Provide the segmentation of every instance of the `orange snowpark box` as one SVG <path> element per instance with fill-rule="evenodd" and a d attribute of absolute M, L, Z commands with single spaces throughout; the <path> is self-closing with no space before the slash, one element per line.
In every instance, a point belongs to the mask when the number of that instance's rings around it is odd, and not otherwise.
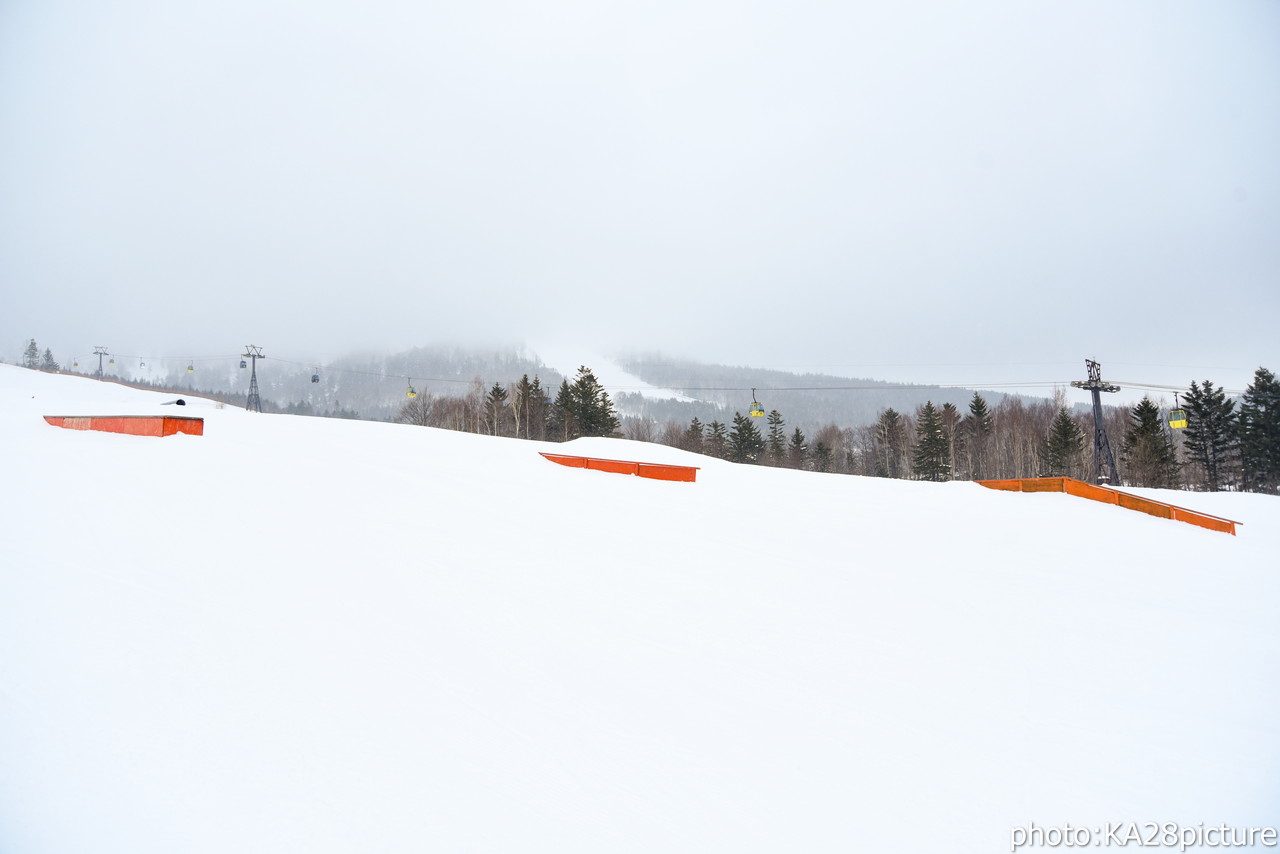
<path fill-rule="evenodd" d="M 697 467 L 603 459 L 539 452 L 544 458 L 564 466 L 635 475 L 648 478 L 684 482 L 696 482 Z"/>
<path fill-rule="evenodd" d="M 168 436 L 180 433 L 194 435 L 203 435 L 203 419 L 199 417 L 177 416 L 44 416 L 45 421 L 54 426 L 76 430 L 90 430 L 148 436 Z"/>

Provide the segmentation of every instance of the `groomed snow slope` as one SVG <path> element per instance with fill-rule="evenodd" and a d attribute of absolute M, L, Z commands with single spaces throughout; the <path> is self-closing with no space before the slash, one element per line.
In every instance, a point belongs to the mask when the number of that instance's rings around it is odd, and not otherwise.
<path fill-rule="evenodd" d="M 1163 494 L 1165 499 L 1245 522 L 1237 538 L 1061 495 L 1004 494 L 971 484 L 886 481 L 739 466 L 624 440 L 578 440 L 557 451 L 702 465 L 696 485 L 563 468 L 542 460 L 539 444 L 405 426 L 246 413 L 194 399 L 184 410 L 158 404 L 174 397 L 0 365 L 0 447 L 5 448 L 0 516 L 0 850 L 8 854 L 190 852 L 988 852 L 1009 850 L 1011 827 L 1134 821 L 1266 825 L 1280 818 L 1280 500 L 1263 496 Z M 124 413 L 203 415 L 206 435 L 150 438 L 57 429 L 40 416 Z"/>

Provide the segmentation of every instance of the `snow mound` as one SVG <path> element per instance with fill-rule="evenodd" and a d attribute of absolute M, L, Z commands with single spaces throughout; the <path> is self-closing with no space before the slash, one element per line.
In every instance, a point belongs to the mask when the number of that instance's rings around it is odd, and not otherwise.
<path fill-rule="evenodd" d="M 1154 821 L 1258 826 L 1276 822 L 1280 773 L 1279 501 L 1264 496 L 1179 496 L 1179 502 L 1245 522 L 1237 538 L 1061 495 L 1004 494 L 972 485 L 889 481 L 738 466 L 644 443 L 591 439 L 556 446 L 399 425 L 247 413 L 192 399 L 206 435 L 156 438 L 60 430 L 39 416 L 162 410 L 169 396 L 0 365 L 0 445 L 6 449 L 0 520 L 0 852 L 36 852 L 708 852 L 988 852 L 1008 849 L 1013 828 Z M 553 466 L 539 450 L 702 466 L 697 483 L 675 483 Z"/>

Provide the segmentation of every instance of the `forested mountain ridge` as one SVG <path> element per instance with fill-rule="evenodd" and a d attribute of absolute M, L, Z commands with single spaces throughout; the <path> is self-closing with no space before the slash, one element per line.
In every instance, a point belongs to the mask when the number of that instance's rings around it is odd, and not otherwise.
<path fill-rule="evenodd" d="M 883 409 L 912 412 L 930 401 L 939 406 L 949 403 L 959 408 L 967 406 L 973 391 L 969 389 L 905 384 L 872 379 L 724 365 L 673 359 L 653 353 L 620 357 L 617 363 L 652 386 L 675 389 L 698 403 L 650 398 L 635 392 L 618 392 L 615 397 L 624 416 L 643 416 L 658 422 L 673 420 L 686 422 L 695 416 L 706 422 L 714 418 L 731 419 L 735 412 L 746 412 L 752 402 L 752 388 L 764 409 L 785 412 L 789 424 L 812 432 L 829 423 L 853 428 L 874 423 Z M 993 406 L 1007 397 L 1002 392 L 982 392 Z"/>
<path fill-rule="evenodd" d="M 737 411 L 745 412 L 752 402 L 750 389 L 755 388 L 763 406 L 786 413 L 789 423 L 811 432 L 829 423 L 855 427 L 872 423 L 886 407 L 912 413 L 927 401 L 964 407 L 970 398 L 970 390 L 921 385 L 911 386 L 877 380 L 706 363 L 654 353 L 634 354 L 607 360 L 594 353 L 572 359 L 573 364 L 550 364 L 529 347 L 472 347 L 429 345 L 393 353 L 355 352 L 318 364 L 268 349 L 256 369 L 260 392 L 267 410 L 395 421 L 409 389 L 439 397 L 481 396 L 497 383 L 510 388 L 524 376 L 540 379 L 542 388 L 553 390 L 583 364 L 595 370 L 624 422 L 636 418 L 657 422 L 730 420 Z M 242 368 L 240 356 L 196 359 L 145 356 L 104 363 L 104 375 L 142 386 L 201 393 L 241 404 L 249 389 L 250 371 Z M 610 385 L 609 376 L 615 366 L 653 387 L 680 389 L 689 400 L 671 399 L 644 393 L 631 384 Z M 60 367 L 51 353 L 27 366 Z M 97 359 L 73 367 L 73 372 L 94 373 Z M 984 391 L 989 403 L 998 404 L 1006 395 Z"/>

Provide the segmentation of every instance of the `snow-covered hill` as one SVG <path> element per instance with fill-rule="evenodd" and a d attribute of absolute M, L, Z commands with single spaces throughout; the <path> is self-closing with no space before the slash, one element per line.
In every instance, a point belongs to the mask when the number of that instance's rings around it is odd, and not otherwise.
<path fill-rule="evenodd" d="M 1060 495 L 999 494 L 968 483 L 924 484 L 744 467 L 624 440 L 578 440 L 561 452 L 701 465 L 697 484 L 671 483 L 553 466 L 533 443 L 407 426 L 253 414 L 193 399 L 181 413 L 206 418 L 204 437 L 147 438 L 55 429 L 41 415 L 173 413 L 169 396 L 0 365 L 0 447 L 5 448 L 0 518 L 0 852 L 198 852 L 987 852 L 1008 850 L 1014 827 L 1169 822 L 1260 826 L 1280 821 L 1280 500 L 1263 496 L 1166 494 L 1166 499 L 1245 522 L 1237 538 Z"/>
<path fill-rule="evenodd" d="M 536 349 L 537 358 L 564 377 L 571 379 L 575 377 L 580 366 L 588 366 L 599 382 L 611 390 L 611 394 L 628 393 L 638 394 L 647 399 L 692 402 L 696 400 L 672 389 L 656 387 L 624 368 L 617 359 L 596 353 L 585 354 L 577 349 L 568 349 L 551 346 L 540 346 Z"/>

